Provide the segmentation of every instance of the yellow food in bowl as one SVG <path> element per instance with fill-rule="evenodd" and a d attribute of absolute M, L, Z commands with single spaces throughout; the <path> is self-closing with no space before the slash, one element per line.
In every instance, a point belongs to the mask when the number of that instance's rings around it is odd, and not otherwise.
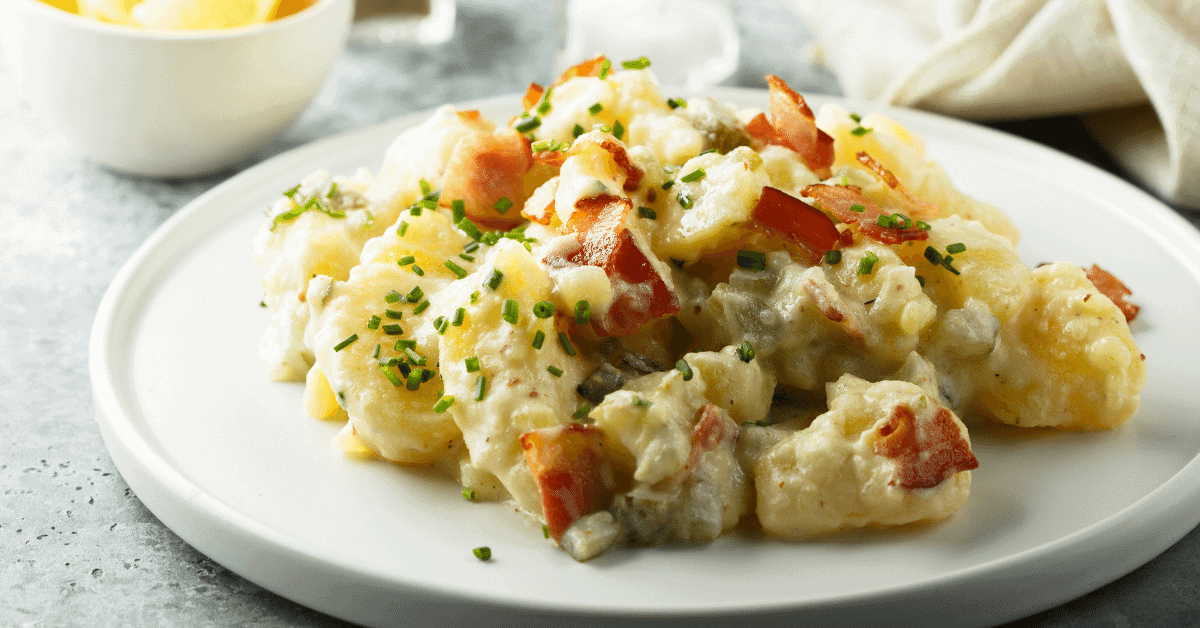
<path fill-rule="evenodd" d="M 218 30 L 251 26 L 291 15 L 311 5 L 310 0 L 42 0 L 47 4 L 63 10 L 104 22 L 157 30 Z"/>

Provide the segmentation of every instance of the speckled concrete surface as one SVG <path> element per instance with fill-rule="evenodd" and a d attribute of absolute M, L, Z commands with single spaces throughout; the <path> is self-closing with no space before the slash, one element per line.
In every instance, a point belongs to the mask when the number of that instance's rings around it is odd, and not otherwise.
<path fill-rule="evenodd" d="M 187 546 L 145 509 L 114 468 L 94 424 L 87 361 L 87 344 L 93 317 L 106 287 L 126 259 L 171 213 L 237 170 L 186 183 L 143 180 L 116 175 L 81 159 L 48 129 L 13 85 L 12 67 L 0 60 L 0 169 L 7 183 L 0 187 L 0 627 L 208 626 L 285 627 L 349 625 L 278 597 L 236 576 Z M 522 90 L 530 82 L 551 76 L 556 6 L 548 1 L 519 6 L 472 1 L 461 3 L 455 39 L 444 45 L 427 49 L 351 47 L 315 103 L 284 137 L 262 151 L 252 162 L 309 141 L 438 104 Z M 1088 596 L 1009 626 L 1065 627 L 1200 626 L 1200 532 L 1195 532 L 1141 569 Z M 740 70 L 726 83 L 760 87 L 765 72 L 779 73 L 801 91 L 836 93 L 836 82 L 826 73 L 794 62 L 807 36 L 798 22 L 775 1 L 737 6 L 743 49 Z"/>

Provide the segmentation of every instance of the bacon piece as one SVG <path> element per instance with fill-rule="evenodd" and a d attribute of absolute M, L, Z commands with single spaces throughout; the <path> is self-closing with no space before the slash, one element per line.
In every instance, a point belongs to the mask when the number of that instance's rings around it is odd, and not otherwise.
<path fill-rule="evenodd" d="M 533 159 L 535 163 L 543 164 L 553 167 L 561 167 L 567 157 L 567 153 L 560 151 L 540 151 L 533 154 Z"/>
<path fill-rule="evenodd" d="M 899 195 L 898 204 L 903 206 L 907 209 L 907 213 L 914 218 L 924 219 L 935 218 L 940 214 L 940 209 L 935 205 L 917 197 L 892 173 L 865 151 L 860 151 L 856 154 L 857 160 L 882 182 Z"/>
<path fill-rule="evenodd" d="M 480 132 L 465 137 L 457 143 L 447 164 L 439 204 L 449 208 L 454 200 L 463 199 L 467 216 L 473 220 L 493 227 L 511 227 L 521 222 L 520 208 L 526 199 L 524 179 L 533 162 L 528 142 L 516 131 L 498 133 Z M 512 207 L 502 214 L 493 207 L 503 197 L 512 202 Z"/>
<path fill-rule="evenodd" d="M 1125 297 L 1132 294 L 1131 290 L 1113 275 L 1094 264 L 1086 272 L 1087 277 L 1099 291 L 1111 300 L 1121 311 L 1125 318 L 1127 323 L 1132 322 L 1140 311 L 1140 307 L 1127 301 Z"/>
<path fill-rule="evenodd" d="M 840 234 L 835 224 L 822 212 L 804 202 L 776 188 L 765 186 L 759 200 L 751 214 L 753 224 L 769 234 L 781 237 L 806 249 L 814 263 L 838 243 Z"/>
<path fill-rule="evenodd" d="M 603 54 L 594 58 L 583 61 L 565 70 L 551 86 L 553 88 L 573 78 L 580 77 L 598 77 L 601 71 L 603 62 L 606 58 Z"/>
<path fill-rule="evenodd" d="M 545 90 L 542 86 L 535 82 L 531 82 L 522 100 L 523 109 L 527 111 L 531 109 L 538 104 L 544 94 Z"/>
<path fill-rule="evenodd" d="M 624 336 L 634 333 L 645 323 L 665 315 L 679 313 L 679 300 L 664 276 L 660 274 L 625 224 L 626 217 L 632 209 L 632 200 L 608 195 L 579 200 L 567 225 L 563 227 L 563 233 L 574 233 L 578 246 L 571 250 L 551 252 L 543 261 L 552 268 L 589 265 L 602 268 L 610 280 L 613 290 L 613 300 L 606 314 L 592 317 L 591 325 L 598 336 Z"/>
<path fill-rule="evenodd" d="M 831 213 L 844 222 L 857 225 L 860 233 L 886 244 L 897 244 L 905 241 L 929 239 L 928 231 L 916 227 L 914 218 L 908 217 L 906 228 L 885 227 L 878 224 L 878 217 L 884 213 L 877 204 L 865 197 L 859 187 L 822 184 L 815 184 L 804 187 L 801 194 L 814 199 L 820 208 Z M 854 206 L 860 206 L 863 211 L 854 211 Z"/>
<path fill-rule="evenodd" d="M 557 543 L 572 523 L 582 517 L 604 508 L 611 498 L 615 484 L 610 461 L 603 448 L 601 431 L 596 427 L 573 423 L 531 431 L 520 436 L 527 464 L 541 494 L 544 519 L 551 536 Z"/>
<path fill-rule="evenodd" d="M 933 488 L 959 472 L 978 468 L 978 462 L 949 410 L 940 406 L 934 416 L 922 425 L 918 425 L 911 409 L 903 405 L 897 405 L 894 409 L 887 422 L 878 429 L 879 438 L 874 445 L 874 453 L 897 460 L 896 476 L 888 483 L 908 489 Z"/>
<path fill-rule="evenodd" d="M 815 125 L 815 116 L 802 97 L 777 76 L 769 75 L 765 77 L 769 86 L 769 103 L 771 118 L 769 123 L 761 114 L 752 119 L 746 130 L 749 135 L 763 144 L 771 144 L 783 146 L 797 152 L 810 170 L 822 178 L 829 178 L 834 160 L 833 138 Z"/>

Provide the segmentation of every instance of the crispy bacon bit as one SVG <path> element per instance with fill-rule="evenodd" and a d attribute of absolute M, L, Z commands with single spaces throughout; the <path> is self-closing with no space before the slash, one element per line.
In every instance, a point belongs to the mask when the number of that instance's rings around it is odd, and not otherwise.
<path fill-rule="evenodd" d="M 551 537 L 557 542 L 570 525 L 579 518 L 605 508 L 615 488 L 611 464 L 603 448 L 601 431 L 595 427 L 573 423 L 523 433 L 520 438 L 527 464 L 537 484 L 542 501 L 543 513 Z"/>
<path fill-rule="evenodd" d="M 911 240 L 924 240 L 929 238 L 928 231 L 916 227 L 914 218 L 909 216 L 905 228 L 880 226 L 877 218 L 884 213 L 878 205 L 864 196 L 860 188 L 853 186 L 814 184 L 805 187 L 801 192 L 804 196 L 813 198 L 820 208 L 831 213 L 844 222 L 857 225 L 860 232 L 865 235 L 885 244 L 896 244 Z M 860 206 L 863 211 L 854 211 L 854 206 Z"/>
<path fill-rule="evenodd" d="M 771 121 L 768 123 L 764 116 L 756 116 L 746 128 L 747 133 L 762 144 L 775 144 L 791 149 L 800 155 L 810 170 L 822 178 L 829 178 L 834 160 L 833 138 L 816 127 L 814 115 L 802 97 L 777 76 L 769 75 L 765 77 L 769 85 Z"/>
<path fill-rule="evenodd" d="M 614 297 L 606 315 L 592 317 L 591 325 L 598 336 L 625 336 L 633 333 L 645 323 L 665 315 L 679 313 L 679 299 L 625 225 L 625 220 L 632 207 L 631 199 L 602 195 L 578 201 L 568 223 L 562 232 L 575 234 L 579 246 L 572 250 L 551 252 L 543 261 L 552 268 L 589 265 L 603 268 L 611 283 Z"/>
<path fill-rule="evenodd" d="M 583 61 L 565 70 L 553 84 L 551 87 L 555 87 L 573 78 L 580 77 L 594 77 L 599 76 L 603 62 L 606 58 L 603 54 L 594 58 Z"/>
<path fill-rule="evenodd" d="M 736 438 L 738 433 L 737 426 L 730 417 L 727 411 L 713 404 L 706 404 L 696 412 L 696 422 L 693 428 L 689 458 L 684 468 L 687 472 L 679 474 L 678 480 L 685 480 L 690 471 L 695 469 L 704 453 L 715 450 L 724 442 Z"/>
<path fill-rule="evenodd" d="M 805 291 L 814 301 L 824 316 L 831 321 L 837 323 L 842 322 L 847 315 L 837 307 L 837 302 L 841 299 L 831 299 L 829 295 L 818 285 L 816 281 L 809 279 L 804 286 Z"/>
<path fill-rule="evenodd" d="M 542 164 L 557 168 L 562 166 L 568 156 L 567 153 L 560 151 L 540 151 L 533 154 L 533 159 L 535 163 Z"/>
<path fill-rule="evenodd" d="M 1132 322 L 1140 311 L 1140 307 L 1127 301 L 1125 297 L 1131 294 L 1131 290 L 1113 275 L 1094 264 L 1086 272 L 1087 277 L 1099 291 L 1111 300 L 1121 311 L 1125 317 L 1127 323 Z"/>
<path fill-rule="evenodd" d="M 535 82 L 531 82 L 522 100 L 523 109 L 527 111 L 531 109 L 539 103 L 545 91 L 542 86 Z"/>
<path fill-rule="evenodd" d="M 923 219 L 936 218 L 941 210 L 935 205 L 917 197 L 892 173 L 865 151 L 860 151 L 856 155 L 857 159 L 862 164 L 877 178 L 892 190 L 899 194 L 898 204 L 905 207 L 907 213 L 914 218 Z"/>
<path fill-rule="evenodd" d="M 825 214 L 801 200 L 773 187 L 765 186 L 759 200 L 751 215 L 753 225 L 768 233 L 785 239 L 806 249 L 814 263 L 838 243 L 840 235 L 834 223 Z"/>
<path fill-rule="evenodd" d="M 919 426 L 911 409 L 903 405 L 898 405 L 894 409 L 887 422 L 879 428 L 874 453 L 897 460 L 896 476 L 888 483 L 908 489 L 933 488 L 959 472 L 978 468 L 979 464 L 948 408 L 940 407 L 931 419 Z"/>
<path fill-rule="evenodd" d="M 501 133 L 478 132 L 461 139 L 454 148 L 446 168 L 439 204 L 449 208 L 454 200 L 463 199 L 467 216 L 487 226 L 510 227 L 521 222 L 520 208 L 526 199 L 524 178 L 533 161 L 528 142 L 516 131 L 509 131 Z M 508 198 L 514 208 L 501 215 L 493 206 L 502 198 Z"/>

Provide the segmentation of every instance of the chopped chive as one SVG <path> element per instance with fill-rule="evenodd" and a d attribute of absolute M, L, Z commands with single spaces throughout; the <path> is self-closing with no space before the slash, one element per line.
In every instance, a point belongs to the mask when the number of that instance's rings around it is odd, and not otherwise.
<path fill-rule="evenodd" d="M 646 56 L 642 56 L 634 60 L 623 61 L 622 66 L 627 69 L 644 69 L 650 66 L 650 61 Z"/>
<path fill-rule="evenodd" d="M 367 328 L 373 330 L 378 329 L 382 321 L 381 317 L 377 315 L 372 315 L 367 324 Z"/>
<path fill-rule="evenodd" d="M 618 120 L 613 123 L 612 132 L 613 134 L 618 140 L 622 139 L 625 129 L 621 122 Z"/>
<path fill-rule="evenodd" d="M 536 333 L 532 342 L 532 346 L 536 349 L 541 349 L 543 345 L 545 339 L 545 335 L 543 331 L 539 330 Z"/>
<path fill-rule="evenodd" d="M 417 204 L 418 206 L 424 209 L 433 210 L 437 208 L 437 201 L 433 199 L 428 198 L 418 201 Z"/>
<path fill-rule="evenodd" d="M 652 405 L 649 401 L 637 395 L 634 395 L 632 401 L 633 405 L 643 408 L 648 408 Z"/>
<path fill-rule="evenodd" d="M 407 359 L 415 366 L 423 366 L 426 362 L 426 358 L 415 351 L 414 348 L 405 347 L 403 352 Z"/>
<path fill-rule="evenodd" d="M 903 213 L 897 212 L 893 214 L 893 226 L 899 229 L 908 229 L 913 227 L 914 221 Z"/>
<path fill-rule="evenodd" d="M 298 183 L 293 187 L 283 193 L 283 195 L 289 198 L 293 198 L 296 192 L 300 189 L 301 185 Z"/>
<path fill-rule="evenodd" d="M 388 335 L 402 335 L 404 332 L 401 326 L 397 324 L 387 324 L 382 326 L 383 331 Z"/>
<path fill-rule="evenodd" d="M 465 319 L 466 309 L 461 307 L 456 309 L 454 318 L 451 324 L 454 326 L 461 326 Z"/>
<path fill-rule="evenodd" d="M 415 216 L 413 217 L 422 215 L 422 206 L 415 204 L 409 208 L 410 215 Z"/>
<path fill-rule="evenodd" d="M 550 373 L 556 377 L 561 377 L 564 371 L 561 369 L 553 365 L 549 365 L 551 366 L 547 366 L 546 370 Z"/>
<path fill-rule="evenodd" d="M 687 360 L 681 358 L 675 365 L 675 370 L 680 372 L 684 381 L 688 381 L 692 379 L 693 375 L 693 372 L 690 366 L 686 361 Z"/>
<path fill-rule="evenodd" d="M 381 345 L 377 343 L 374 347 L 372 354 L 372 359 L 376 359 L 379 357 L 381 349 Z"/>
<path fill-rule="evenodd" d="M 399 339 L 395 342 L 394 350 L 398 351 L 402 351 L 405 349 L 415 349 L 417 345 L 417 341 L 414 339 Z"/>
<path fill-rule="evenodd" d="M 408 229 L 408 222 L 401 221 L 400 225 L 398 226 L 397 231 L 398 236 L 403 237 Z"/>
<path fill-rule="evenodd" d="M 895 227 L 895 220 L 893 216 L 886 214 L 879 214 L 876 219 L 876 224 L 880 226 L 880 227 L 889 228 Z"/>
<path fill-rule="evenodd" d="M 403 298 L 397 291 L 393 290 L 388 293 L 385 297 L 385 301 L 388 303 L 395 303 L 399 301 Z"/>
<path fill-rule="evenodd" d="M 503 273 L 498 269 L 494 269 L 492 274 L 484 284 L 486 286 L 493 290 L 497 290 L 503 278 Z"/>
<path fill-rule="evenodd" d="M 465 218 L 465 202 L 461 199 L 456 199 L 451 202 L 452 218 L 452 222 L 456 223 Z"/>
<path fill-rule="evenodd" d="M 404 384 L 404 383 L 388 364 L 383 364 L 379 366 L 385 376 L 393 385 L 398 387 Z"/>
<path fill-rule="evenodd" d="M 919 275 L 915 275 L 917 276 L 915 277 L 922 288 L 926 287 L 926 283 L 924 277 Z"/>
<path fill-rule="evenodd" d="M 942 256 L 938 251 L 931 246 L 927 246 L 924 252 L 924 256 L 932 265 L 940 265 L 942 262 Z"/>
<path fill-rule="evenodd" d="M 852 130 L 851 129 L 851 134 L 856 136 L 861 137 L 872 131 L 874 129 L 859 126 Z"/>
<path fill-rule="evenodd" d="M 849 181 L 848 176 L 844 175 L 841 180 L 842 181 L 838 184 L 843 187 L 847 187 L 851 186 Z"/>
<path fill-rule="evenodd" d="M 401 320 L 403 316 L 403 312 L 395 310 L 389 309 L 385 309 L 385 316 L 390 319 Z"/>
<path fill-rule="evenodd" d="M 686 108 L 687 106 L 686 100 L 682 99 L 667 99 L 667 105 L 672 109 L 680 108 L 681 107 Z"/>
<path fill-rule="evenodd" d="M 915 221 L 915 227 L 919 229 L 926 230 L 930 230 L 931 226 L 930 224 L 920 220 Z"/>
<path fill-rule="evenodd" d="M 476 289 L 470 296 L 470 303 L 473 304 L 477 303 L 478 299 L 480 295 L 480 291 Z"/>
<path fill-rule="evenodd" d="M 513 203 L 511 200 L 506 197 L 501 197 L 493 206 L 500 214 L 504 214 L 512 207 Z"/>
<path fill-rule="evenodd" d="M 656 211 L 649 207 L 643 206 L 639 206 L 638 211 L 640 215 L 644 218 L 651 219 L 656 219 L 657 217 Z"/>
<path fill-rule="evenodd" d="M 693 207 L 694 203 L 690 196 L 684 193 L 680 193 L 677 198 L 679 203 L 683 209 L 690 209 Z"/>
<path fill-rule="evenodd" d="M 691 182 L 696 181 L 704 177 L 706 173 L 703 168 L 699 168 L 684 176 L 679 179 L 683 182 Z"/>
<path fill-rule="evenodd" d="M 469 487 L 463 487 L 461 493 L 462 498 L 468 501 L 474 501 L 476 497 L 476 494 L 473 488 Z"/>
<path fill-rule="evenodd" d="M 565 353 L 569 356 L 576 356 L 576 350 L 571 342 L 567 332 L 558 332 L 558 339 Z"/>
<path fill-rule="evenodd" d="M 434 322 L 434 327 L 439 335 L 444 335 L 445 332 L 449 325 L 449 320 L 444 317 L 438 317 Z"/>
<path fill-rule="evenodd" d="M 413 315 L 418 315 L 425 311 L 431 305 L 430 301 L 426 300 L 416 306 L 413 311 Z"/>
<path fill-rule="evenodd" d="M 674 184 L 674 180 L 668 180 L 661 185 L 662 190 L 669 190 Z"/>
<path fill-rule="evenodd" d="M 329 190 L 325 196 L 328 199 L 333 199 L 336 194 L 337 194 L 338 186 L 336 182 L 333 182 Z"/>
<path fill-rule="evenodd" d="M 873 267 L 879 260 L 876 254 L 868 250 L 860 260 L 857 273 L 859 276 L 871 274 Z"/>
<path fill-rule="evenodd" d="M 459 256 L 460 258 L 465 260 L 469 262 L 473 262 L 477 259 L 473 256 L 465 253 L 460 253 Z"/>
<path fill-rule="evenodd" d="M 966 248 L 965 244 L 961 243 L 955 243 L 947 246 L 946 249 L 947 253 L 956 254 L 964 252 Z"/>
<path fill-rule="evenodd" d="M 412 391 L 418 390 L 421 383 L 421 379 L 422 377 L 420 369 L 415 369 L 410 371 L 406 379 L 406 389 Z"/>
<path fill-rule="evenodd" d="M 842 251 L 834 249 L 827 252 L 824 257 L 824 261 L 828 264 L 833 265 L 840 263 L 842 256 Z"/>
<path fill-rule="evenodd" d="M 404 266 L 415 263 L 415 256 L 411 255 L 407 255 L 397 260 L 397 264 L 400 266 Z"/>
<path fill-rule="evenodd" d="M 613 128 L 606 124 L 603 124 L 599 126 L 599 130 L 604 133 L 611 133 Z"/>
<path fill-rule="evenodd" d="M 465 278 L 468 274 L 466 270 L 456 264 L 453 261 L 447 260 L 444 262 L 444 266 L 450 270 L 460 279 Z"/>
<path fill-rule="evenodd" d="M 486 395 L 487 385 L 487 377 L 481 374 L 477 379 L 476 384 L 475 401 L 482 401 Z"/>
<path fill-rule="evenodd" d="M 860 123 L 862 119 L 860 115 L 857 114 L 852 112 L 852 113 L 848 114 L 852 121 L 856 123 Z"/>
<path fill-rule="evenodd" d="M 762 271 L 766 269 L 766 254 L 762 252 L 747 250 L 737 250 L 736 259 L 738 267 L 758 271 Z"/>
<path fill-rule="evenodd" d="M 951 272 L 956 275 L 960 275 L 962 273 L 952 266 L 953 257 L 947 254 L 942 260 L 941 265 L 945 268 Z"/>
<path fill-rule="evenodd" d="M 419 370 L 421 374 L 421 382 L 423 383 L 428 381 L 432 379 L 436 373 L 434 370 L 428 369 L 423 368 Z"/>
<path fill-rule="evenodd" d="M 582 402 L 571 416 L 572 418 L 577 420 L 586 417 L 592 408 L 591 404 L 586 401 Z"/>
<path fill-rule="evenodd" d="M 482 561 L 488 561 L 491 557 L 491 551 L 489 547 L 484 546 L 472 549 L 475 557 Z"/>
<path fill-rule="evenodd" d="M 472 240 L 465 245 L 464 244 L 463 249 L 464 253 L 474 253 L 478 250 L 480 246 L 480 242 Z"/>
<path fill-rule="evenodd" d="M 519 319 L 519 305 L 516 300 L 511 299 L 507 299 L 503 302 L 502 311 L 502 317 L 505 321 L 515 325 Z"/>
<path fill-rule="evenodd" d="M 464 363 L 466 370 L 468 373 L 480 371 L 480 362 L 478 356 L 472 356 L 464 359 Z"/>
<path fill-rule="evenodd" d="M 744 340 L 736 350 L 737 357 L 742 361 L 748 363 L 753 360 L 756 354 L 755 348 L 753 346 L 748 340 Z"/>
<path fill-rule="evenodd" d="M 425 272 L 419 265 L 413 264 L 411 268 L 414 273 L 419 276 L 424 276 Z"/>
<path fill-rule="evenodd" d="M 454 403 L 455 399 L 453 396 L 447 395 L 442 395 L 433 407 L 434 412 L 440 414 L 446 412 L 449 408 Z"/>
<path fill-rule="evenodd" d="M 415 287 L 405 295 L 405 299 L 410 303 L 416 303 L 422 299 L 424 295 L 422 289 L 418 286 L 413 286 Z"/>
<path fill-rule="evenodd" d="M 589 114 L 595 115 L 599 113 L 603 110 L 603 106 L 599 101 L 588 108 Z"/>
<path fill-rule="evenodd" d="M 538 301 L 533 307 L 533 312 L 536 317 L 543 319 L 551 317 L 555 312 L 555 307 L 550 301 Z"/>
<path fill-rule="evenodd" d="M 605 57 L 601 64 L 601 69 L 598 78 L 602 80 L 606 79 L 611 69 L 611 61 Z"/>
<path fill-rule="evenodd" d="M 591 315 L 589 302 L 585 300 L 579 300 L 575 306 L 574 319 L 576 324 L 583 325 L 588 323 Z"/>
<path fill-rule="evenodd" d="M 574 138 L 578 138 L 585 132 L 584 128 L 580 125 L 576 124 L 573 129 L 572 133 Z"/>
<path fill-rule="evenodd" d="M 865 206 L 860 204 L 853 204 L 850 206 L 850 210 L 856 212 L 861 213 L 865 211 Z"/>
<path fill-rule="evenodd" d="M 537 116 L 533 116 L 515 127 L 520 133 L 528 133 L 539 127 L 541 124 L 541 119 Z"/>
<path fill-rule="evenodd" d="M 432 185 L 423 178 L 419 180 L 419 187 L 422 195 L 429 195 L 432 191 Z"/>
<path fill-rule="evenodd" d="M 465 217 L 455 224 L 457 227 L 474 240 L 479 240 L 481 236 L 479 229 L 470 219 Z"/>
<path fill-rule="evenodd" d="M 358 334 L 353 334 L 334 346 L 334 351 L 338 352 L 355 342 L 358 338 Z"/>
<path fill-rule="evenodd" d="M 549 529 L 547 525 L 543 524 L 542 527 L 544 538 L 548 539 L 550 538 L 550 534 Z"/>

